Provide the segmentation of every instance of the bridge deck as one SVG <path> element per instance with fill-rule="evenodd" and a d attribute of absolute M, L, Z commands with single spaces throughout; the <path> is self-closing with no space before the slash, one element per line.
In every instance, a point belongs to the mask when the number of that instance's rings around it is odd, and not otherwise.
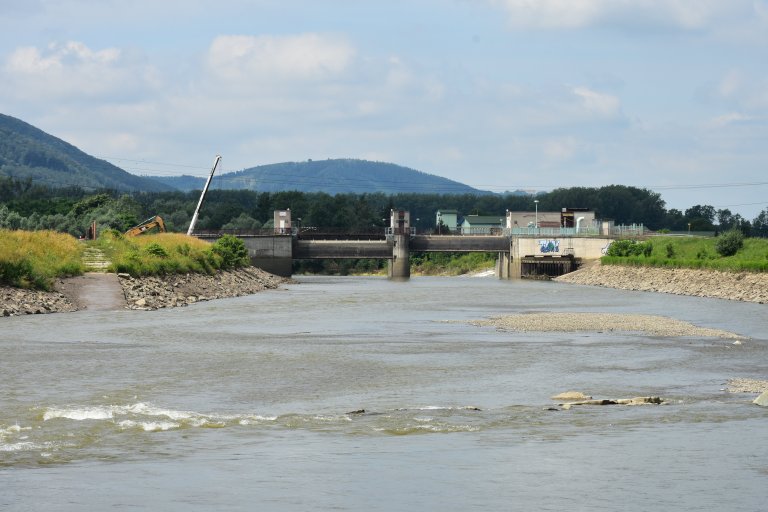
<path fill-rule="evenodd" d="M 410 246 L 411 251 L 418 252 L 510 252 L 510 239 L 505 236 L 474 236 L 418 235 L 412 238 Z"/>

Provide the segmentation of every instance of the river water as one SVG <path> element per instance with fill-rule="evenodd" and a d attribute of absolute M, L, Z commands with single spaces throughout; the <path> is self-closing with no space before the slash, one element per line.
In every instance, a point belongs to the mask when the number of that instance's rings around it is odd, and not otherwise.
<path fill-rule="evenodd" d="M 755 395 L 723 392 L 729 377 L 768 379 L 768 305 L 595 288 L 555 283 L 464 278 L 418 278 L 396 283 L 380 278 L 315 278 L 280 290 L 171 310 L 41 315 L 0 319 L 0 511 L 72 510 L 372 510 L 389 511 L 458 510 L 755 511 L 768 509 L 768 409 L 750 404 Z M 511 333 L 470 326 L 460 321 L 530 311 L 659 314 L 749 336 L 740 346 L 724 339 L 672 338 L 623 333 Z M 603 399 L 658 395 L 667 400 L 667 405 L 583 407 L 551 411 L 551 396 L 573 388 Z"/>

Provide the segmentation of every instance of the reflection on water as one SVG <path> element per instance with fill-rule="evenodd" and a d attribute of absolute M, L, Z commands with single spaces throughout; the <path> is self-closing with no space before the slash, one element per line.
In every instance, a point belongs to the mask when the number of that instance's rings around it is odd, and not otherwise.
<path fill-rule="evenodd" d="M 768 457 L 766 410 L 749 404 L 753 396 L 723 392 L 725 380 L 735 377 L 766 378 L 768 316 L 764 305 L 589 288 L 551 283 L 461 278 L 415 278 L 404 284 L 377 278 L 306 278 L 289 289 L 157 312 L 80 313 L 4 319 L 0 339 L 0 508 L 74 510 L 100 505 L 171 509 L 245 509 L 258 502 L 268 510 L 346 509 L 351 510 L 484 509 L 695 510 L 760 510 Z M 734 331 L 750 338 L 738 346 L 727 340 L 704 338 L 669 338 L 628 333 L 510 333 L 445 321 L 533 311 L 637 313 L 663 315 L 703 326 Z M 581 407 L 561 411 L 549 397 L 572 388 L 602 399 L 662 395 L 665 405 Z"/>

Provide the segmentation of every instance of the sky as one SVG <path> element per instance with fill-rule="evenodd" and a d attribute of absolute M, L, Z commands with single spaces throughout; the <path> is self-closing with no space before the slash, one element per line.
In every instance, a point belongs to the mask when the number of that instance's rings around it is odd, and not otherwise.
<path fill-rule="evenodd" d="M 520 189 L 534 192 L 577 186 L 631 185 L 658 191 L 668 207 L 683 210 L 699 203 L 730 210 L 751 221 L 768 203 L 768 0 L 38 0 L 0 0 L 0 112 L 19 118 L 133 174 L 207 176 L 216 154 L 222 155 L 221 173 L 270 163 L 337 158 L 357 158 L 395 163 L 495 192 Z"/>

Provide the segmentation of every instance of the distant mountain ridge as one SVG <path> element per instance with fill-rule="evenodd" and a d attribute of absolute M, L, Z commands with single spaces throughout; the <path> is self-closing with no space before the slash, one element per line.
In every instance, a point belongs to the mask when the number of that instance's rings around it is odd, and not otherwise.
<path fill-rule="evenodd" d="M 353 159 L 329 159 L 325 160 L 310 160 L 303 162 L 288 162 L 264 165 L 215 176 L 211 184 L 211 189 L 242 190 L 253 190 L 263 192 L 291 191 L 310 192 L 324 192 L 332 195 L 342 193 L 372 193 L 376 192 L 388 194 L 405 193 L 472 194 L 489 194 L 489 193 L 449 179 L 390 163 Z M 205 178 L 185 175 L 183 176 L 154 176 L 150 178 L 183 191 L 198 190 L 204 186 Z"/>
<path fill-rule="evenodd" d="M 89 155 L 72 145 L 21 120 L 0 113 L 0 175 L 22 180 L 31 179 L 38 184 L 56 188 L 70 186 L 96 190 L 101 189 L 154 192 L 177 190 L 186 192 L 203 188 L 206 178 L 193 176 L 136 176 L 108 162 Z M 232 190 L 251 190 L 261 192 L 295 191 L 306 192 L 323 192 L 333 195 L 341 193 L 378 193 L 471 194 L 475 195 L 492 194 L 449 179 L 391 163 L 346 158 L 277 163 L 248 168 L 240 171 L 216 175 L 211 184 L 211 189 Z"/>
<path fill-rule="evenodd" d="M 72 145 L 14 117 L 0 114 L 0 175 L 12 177 L 16 179 L 30 179 L 39 184 L 54 187 L 74 186 L 89 189 L 110 189 L 122 191 L 167 191 L 173 188 L 158 181 L 131 174 L 108 162 L 89 155 Z"/>

